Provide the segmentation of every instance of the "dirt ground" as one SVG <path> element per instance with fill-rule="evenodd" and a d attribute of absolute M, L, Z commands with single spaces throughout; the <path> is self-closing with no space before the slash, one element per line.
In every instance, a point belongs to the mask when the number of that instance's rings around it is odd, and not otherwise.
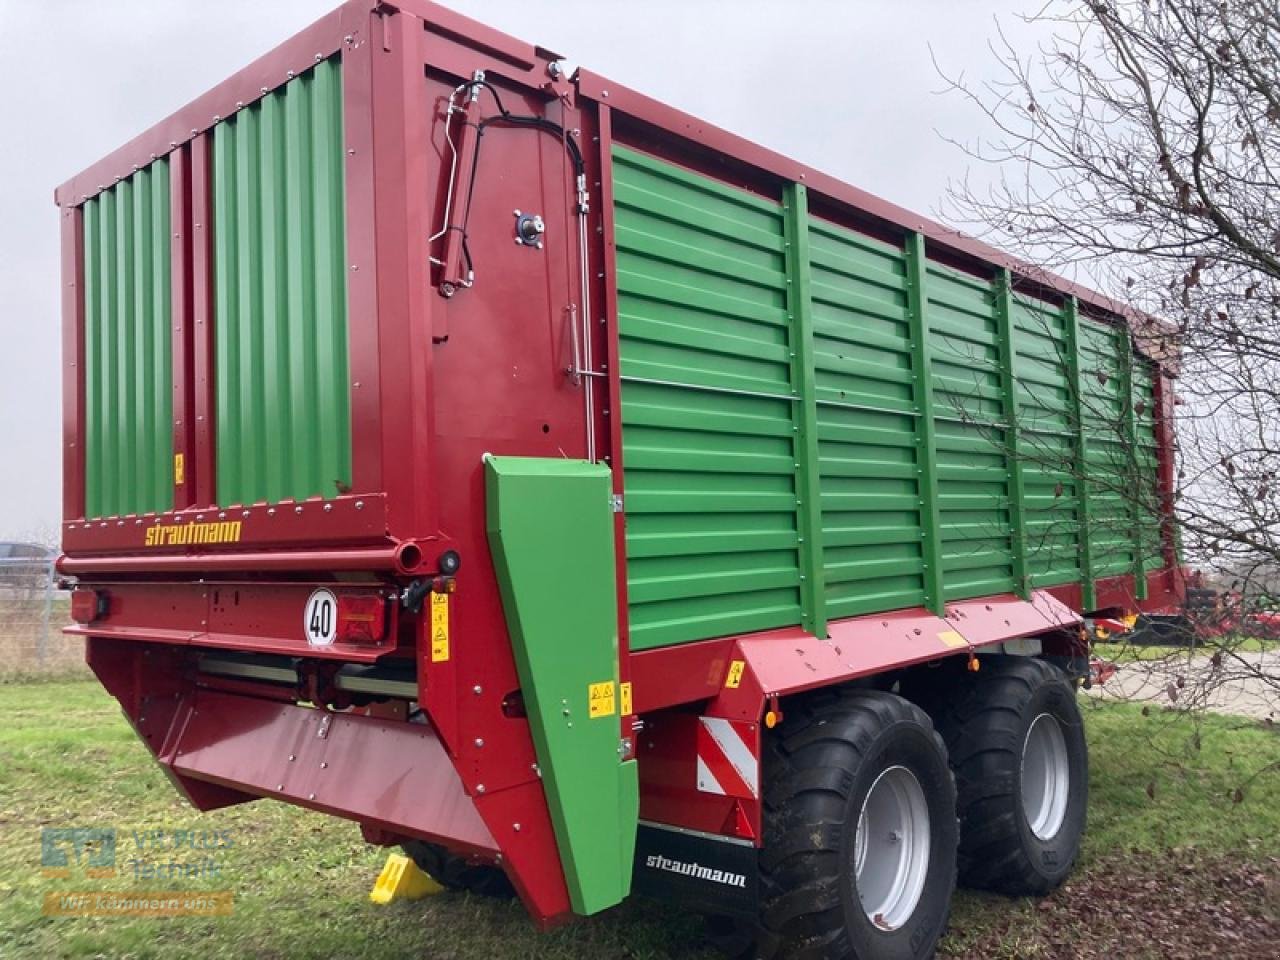
<path fill-rule="evenodd" d="M 1191 850 L 1176 850 L 1161 854 L 1114 853 L 1080 871 L 1053 895 L 1027 907 L 1036 917 L 1030 926 L 1022 918 L 990 925 L 978 938 L 967 938 L 953 926 L 963 945 L 954 953 L 945 940 L 938 956 L 952 960 L 1202 960 L 1276 960 L 1280 955 L 1280 860 L 1271 859 L 1258 863 L 1241 863 L 1237 858 L 1210 858 Z"/>

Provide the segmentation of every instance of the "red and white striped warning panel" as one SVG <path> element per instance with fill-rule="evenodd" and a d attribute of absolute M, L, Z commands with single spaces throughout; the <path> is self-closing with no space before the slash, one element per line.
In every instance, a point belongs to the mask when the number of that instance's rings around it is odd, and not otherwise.
<path fill-rule="evenodd" d="M 750 723 L 703 716 L 700 720 L 697 736 L 697 787 L 700 791 L 745 799 L 753 799 L 759 796 L 759 760 L 757 734 Z"/>

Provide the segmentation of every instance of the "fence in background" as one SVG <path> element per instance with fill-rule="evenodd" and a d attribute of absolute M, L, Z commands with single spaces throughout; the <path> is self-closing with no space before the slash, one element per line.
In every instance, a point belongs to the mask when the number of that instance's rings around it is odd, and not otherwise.
<path fill-rule="evenodd" d="M 85 671 L 82 640 L 65 636 L 61 630 L 69 621 L 69 598 L 67 593 L 57 589 L 52 559 L 42 560 L 0 558 L 0 678 Z"/>

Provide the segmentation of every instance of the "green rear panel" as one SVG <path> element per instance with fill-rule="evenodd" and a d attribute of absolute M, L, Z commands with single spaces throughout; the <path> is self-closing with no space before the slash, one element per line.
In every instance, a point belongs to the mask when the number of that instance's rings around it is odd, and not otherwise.
<path fill-rule="evenodd" d="M 85 469 L 86 517 L 100 517 L 168 510 L 173 506 L 170 202 L 169 162 L 161 158 L 83 204 L 85 363 Z"/>
<path fill-rule="evenodd" d="M 619 314 L 623 407 L 631 648 L 639 649 L 800 622 L 796 461 L 797 405 L 792 391 L 782 208 L 775 204 L 623 149 L 614 150 Z"/>
<path fill-rule="evenodd" d="M 486 465 L 486 496 L 488 533 L 519 675 L 573 911 L 585 916 L 621 902 L 630 891 L 639 797 L 636 761 L 620 761 L 620 693 L 611 473 L 605 465 L 558 459 L 490 457 Z"/>
<path fill-rule="evenodd" d="M 213 154 L 217 455 L 217 498 L 224 505 L 335 495 L 352 481 L 347 331 L 341 63 L 333 57 L 213 127 Z"/>
<path fill-rule="evenodd" d="M 631 646 L 640 649 L 795 623 L 821 634 L 828 619 L 921 605 L 940 612 L 947 601 L 1080 581 L 1086 569 L 1096 577 L 1156 570 L 1161 562 L 1154 465 L 1155 440 L 1150 366 L 1133 356 L 1125 332 L 1016 291 L 1006 270 L 980 278 L 927 259 L 924 239 L 913 233 L 898 247 L 810 216 L 804 186 L 787 184 L 780 204 L 619 146 L 613 153 Z M 1134 504 L 1126 491 L 1150 490 L 1150 506 Z"/>

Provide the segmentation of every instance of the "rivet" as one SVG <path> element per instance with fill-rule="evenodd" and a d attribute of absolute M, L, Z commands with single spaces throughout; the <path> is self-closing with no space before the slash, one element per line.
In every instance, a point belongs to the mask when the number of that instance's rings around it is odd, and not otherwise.
<path fill-rule="evenodd" d="M 482 689 L 481 685 L 476 684 L 473 688 L 473 693 L 478 696 L 482 694 Z"/>
<path fill-rule="evenodd" d="M 310 800 L 314 800 L 315 798 L 315 794 L 313 793 L 309 793 L 308 795 L 308 799 Z"/>
<path fill-rule="evenodd" d="M 485 788 L 484 784 L 478 784 L 476 788 L 476 794 L 482 794 L 485 792 Z"/>
<path fill-rule="evenodd" d="M 301 514 L 303 511 L 303 507 L 299 505 L 295 507 L 295 514 Z"/>
<path fill-rule="evenodd" d="M 474 745 L 478 748 L 482 748 L 484 746 L 484 742 L 483 738 L 476 738 L 474 741 Z"/>
<path fill-rule="evenodd" d="M 320 764 L 320 768 L 322 769 L 326 769 L 328 765 L 326 761 L 322 761 Z"/>
<path fill-rule="evenodd" d="M 325 503 L 323 509 L 326 513 L 332 511 L 332 503 Z"/>
<path fill-rule="evenodd" d="M 515 822 L 512 826 L 514 832 L 520 832 L 522 828 L 521 824 L 519 822 Z"/>
<path fill-rule="evenodd" d="M 360 510 L 364 509 L 364 502 L 361 500 L 357 500 L 355 504 L 355 509 Z"/>
<path fill-rule="evenodd" d="M 275 514 L 275 508 L 268 508 L 267 513 L 268 516 L 274 516 Z"/>

